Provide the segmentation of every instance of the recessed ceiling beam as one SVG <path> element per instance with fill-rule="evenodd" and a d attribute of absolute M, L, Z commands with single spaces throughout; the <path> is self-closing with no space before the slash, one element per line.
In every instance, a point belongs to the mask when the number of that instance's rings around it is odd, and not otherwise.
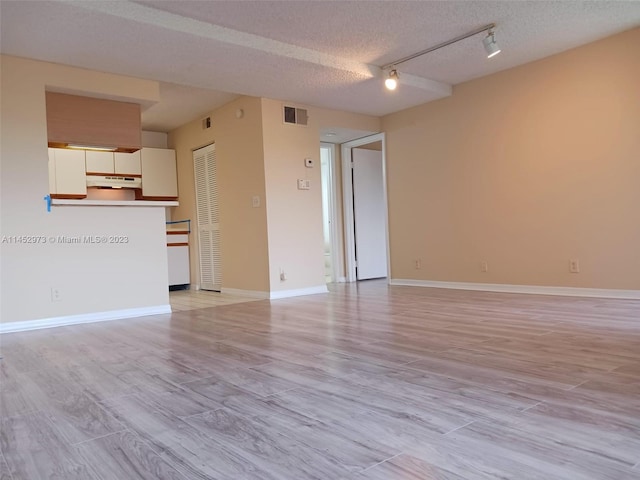
<path fill-rule="evenodd" d="M 382 78 L 383 70 L 378 66 L 324 53 L 311 49 L 224 27 L 164 11 L 158 9 L 128 1 L 110 2 L 93 1 L 89 2 L 79 2 L 72 0 L 59 0 L 63 3 L 97 12 L 194 36 L 213 40 L 270 54 L 297 60 L 328 68 L 340 70 L 356 74 L 364 79 L 377 78 Z M 452 89 L 451 85 L 426 78 L 403 74 L 402 83 L 441 94 L 450 96 Z"/>

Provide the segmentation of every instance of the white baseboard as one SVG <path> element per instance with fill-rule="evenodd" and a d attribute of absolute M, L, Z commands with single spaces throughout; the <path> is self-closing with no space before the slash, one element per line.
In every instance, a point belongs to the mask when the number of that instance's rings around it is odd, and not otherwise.
<path fill-rule="evenodd" d="M 342 276 L 337 278 L 337 283 L 346 283 L 347 281 L 346 277 L 344 276 Z"/>
<path fill-rule="evenodd" d="M 0 323 L 0 334 L 32 330 L 55 327 L 115 320 L 145 316 L 171 313 L 171 306 L 167 304 L 150 307 L 145 307 L 83 314 L 16 322 Z"/>
<path fill-rule="evenodd" d="M 269 299 L 269 292 L 263 291 L 259 291 L 247 290 L 231 288 L 222 287 L 221 293 L 226 294 L 251 298 L 260 299 Z"/>
<path fill-rule="evenodd" d="M 274 291 L 270 292 L 269 299 L 279 299 L 300 296 L 316 294 L 324 293 L 328 293 L 328 288 L 325 284 L 318 286 L 299 289 L 288 290 L 278 291 Z"/>
<path fill-rule="evenodd" d="M 401 286 L 414 286 L 436 288 L 480 291 L 544 295 L 585 297 L 606 298 L 631 299 L 640 299 L 640 290 L 624 290 L 585 288 L 519 285 L 449 282 L 433 281 L 406 279 L 391 279 L 389 284 Z"/>

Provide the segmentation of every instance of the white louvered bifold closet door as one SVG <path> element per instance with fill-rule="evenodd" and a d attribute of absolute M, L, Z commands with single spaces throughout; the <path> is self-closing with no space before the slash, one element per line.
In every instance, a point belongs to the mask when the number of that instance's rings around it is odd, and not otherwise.
<path fill-rule="evenodd" d="M 216 164 L 215 144 L 193 151 L 194 165 L 197 220 L 197 225 L 199 248 L 200 289 L 217 291 L 221 291 L 221 269 L 220 240 L 219 209 Z"/>

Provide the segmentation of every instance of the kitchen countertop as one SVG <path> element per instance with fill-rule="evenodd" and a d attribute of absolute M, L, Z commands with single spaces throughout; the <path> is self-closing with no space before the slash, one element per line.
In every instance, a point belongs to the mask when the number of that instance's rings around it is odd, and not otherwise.
<path fill-rule="evenodd" d="M 168 207 L 179 206 L 179 201 L 160 201 L 138 200 L 98 200 L 76 199 L 51 199 L 51 206 L 112 206 L 135 207 Z"/>

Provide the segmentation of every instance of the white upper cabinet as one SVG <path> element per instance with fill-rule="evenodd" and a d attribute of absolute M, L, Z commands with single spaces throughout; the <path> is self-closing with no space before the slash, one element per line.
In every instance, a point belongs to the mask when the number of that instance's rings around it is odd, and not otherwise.
<path fill-rule="evenodd" d="M 48 148 L 48 161 L 49 183 L 49 194 L 57 194 L 56 179 L 56 168 L 55 153 L 53 148 Z"/>
<path fill-rule="evenodd" d="M 76 150 L 49 148 L 49 185 L 50 193 L 58 196 L 79 197 L 85 197 L 87 192 L 86 188 L 85 157 L 85 151 L 81 150 Z"/>
<path fill-rule="evenodd" d="M 178 198 L 176 162 L 175 150 L 170 149 L 150 148 L 142 148 L 141 153 L 142 193 L 142 197 L 169 198 Z"/>
<path fill-rule="evenodd" d="M 114 169 L 116 174 L 135 175 L 141 175 L 141 156 L 140 151 L 132 153 L 122 153 L 118 152 L 114 153 Z"/>
<path fill-rule="evenodd" d="M 49 148 L 49 192 L 61 198 L 77 198 L 86 197 L 87 191 L 87 175 L 114 175 L 142 177 L 142 198 L 153 199 L 174 199 L 178 198 L 176 162 L 175 151 L 170 149 L 152 148 L 146 148 L 134 153 L 105 152 L 99 151 Z M 138 192 L 135 198 L 140 198 Z"/>
<path fill-rule="evenodd" d="M 140 152 L 128 153 L 96 151 L 86 150 L 86 170 L 87 174 L 98 174 L 141 175 Z"/>
<path fill-rule="evenodd" d="M 112 174 L 115 172 L 114 167 L 114 152 L 96 151 L 86 150 L 86 173 L 91 174 Z"/>

